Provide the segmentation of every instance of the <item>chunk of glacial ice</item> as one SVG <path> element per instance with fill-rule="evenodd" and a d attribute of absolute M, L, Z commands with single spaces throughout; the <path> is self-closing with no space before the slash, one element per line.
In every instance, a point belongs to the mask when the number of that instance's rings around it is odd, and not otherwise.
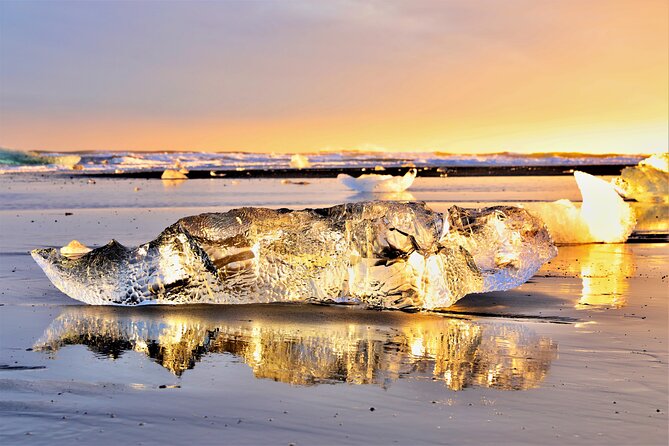
<path fill-rule="evenodd" d="M 626 241 L 636 226 L 636 218 L 632 209 L 618 194 L 610 183 L 584 172 L 576 171 L 574 176 L 582 196 L 582 203 L 580 207 L 569 200 L 564 199 L 549 203 L 526 203 L 522 206 L 544 221 L 553 240 L 559 244 L 610 243 L 622 243 Z"/>
<path fill-rule="evenodd" d="M 641 161 L 637 166 L 631 167 L 627 167 L 622 170 L 621 175 L 613 180 L 613 184 L 620 193 L 627 198 L 635 199 L 640 202 L 669 202 L 669 153 L 658 153 Z"/>
<path fill-rule="evenodd" d="M 432 309 L 449 306 L 467 294 L 510 289 L 526 281 L 557 252 L 543 223 L 523 209 L 509 206 L 470 210 L 453 207 L 445 214 L 434 212 L 423 203 L 372 201 L 340 205 L 329 208 L 293 211 L 285 209 L 242 208 L 223 213 L 210 213 L 184 218 L 166 229 L 154 240 L 134 248 L 127 248 L 115 241 L 77 258 L 62 256 L 56 249 L 36 249 L 31 254 L 54 285 L 72 298 L 94 305 L 114 305 L 208 303 L 230 304 L 310 301 L 356 303 L 371 307 Z"/>

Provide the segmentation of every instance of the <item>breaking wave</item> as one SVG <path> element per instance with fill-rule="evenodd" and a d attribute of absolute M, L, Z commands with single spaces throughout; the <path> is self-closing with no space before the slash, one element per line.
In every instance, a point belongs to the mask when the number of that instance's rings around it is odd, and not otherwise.
<path fill-rule="evenodd" d="M 0 149 L 0 173 L 27 172 L 54 172 L 68 170 L 75 166 L 85 172 L 98 173 L 161 171 L 178 164 L 190 170 L 259 169 L 291 168 L 292 154 L 230 152 L 220 153 L 186 152 L 75 152 L 70 153 L 48 152 L 25 152 Z M 339 152 L 322 152 L 307 154 L 309 165 L 306 169 L 341 168 L 364 168 L 375 169 L 399 167 L 472 167 L 558 166 L 607 165 L 634 165 L 645 157 L 641 155 L 591 155 L 574 153 L 520 154 L 507 152 L 475 155 L 452 154 L 437 152 L 424 153 L 404 152 L 373 152 L 343 151 Z"/>

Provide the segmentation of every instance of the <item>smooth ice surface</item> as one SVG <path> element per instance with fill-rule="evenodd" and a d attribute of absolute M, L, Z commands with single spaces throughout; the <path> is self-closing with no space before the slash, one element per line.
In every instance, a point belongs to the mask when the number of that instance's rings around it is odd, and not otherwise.
<path fill-rule="evenodd" d="M 669 202 L 669 153 L 659 153 L 643 160 L 636 167 L 627 167 L 623 169 L 620 176 L 616 178 L 613 183 L 617 190 L 624 196 L 642 202 Z"/>
<path fill-rule="evenodd" d="M 230 304 L 274 302 L 329 301 L 360 304 L 371 307 L 432 309 L 449 306 L 467 294 L 509 289 L 524 283 L 548 260 L 556 255 L 556 250 L 542 222 L 521 208 L 506 206 L 469 210 L 453 206 L 444 214 L 432 211 L 424 203 L 372 201 L 340 205 L 329 208 L 292 211 L 286 209 L 244 208 L 183 218 L 165 230 L 154 240 L 134 248 L 128 248 L 113 241 L 78 258 L 63 257 L 56 249 L 37 249 L 32 252 L 33 257 L 56 287 L 72 298 L 91 304 L 136 305 L 150 303 L 221 303 Z"/>
<path fill-rule="evenodd" d="M 350 189 L 362 192 L 379 192 L 383 193 L 394 192 L 400 192 L 404 191 L 410 187 L 415 179 L 417 174 L 417 169 L 412 169 L 402 176 L 397 176 L 377 174 L 365 174 L 355 178 L 346 174 L 339 174 L 337 177 L 340 182 Z"/>
<path fill-rule="evenodd" d="M 549 203 L 527 203 L 522 205 L 544 221 L 549 232 L 555 243 L 562 244 L 595 243 L 624 243 L 635 228 L 636 220 L 633 210 L 617 193 L 612 185 L 601 179 L 583 172 L 575 171 L 574 177 L 582 196 L 582 205 L 579 207 L 569 200 L 564 199 Z"/>

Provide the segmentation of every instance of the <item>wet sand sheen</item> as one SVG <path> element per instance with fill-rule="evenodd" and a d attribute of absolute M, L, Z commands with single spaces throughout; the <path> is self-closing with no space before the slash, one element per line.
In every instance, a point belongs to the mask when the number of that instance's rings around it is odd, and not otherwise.
<path fill-rule="evenodd" d="M 152 183 L 134 195 L 136 209 L 77 207 L 72 217 L 61 211 L 38 211 L 29 203 L 86 202 L 98 194 L 100 205 L 120 187 L 137 187 L 123 182 L 98 180 L 97 185 L 83 185 L 66 199 L 58 189 L 10 186 L 25 208 L 3 211 L 0 317 L 0 377 L 0 440 L 7 444 L 51 444 L 55 442 L 113 444 L 123 441 L 135 443 L 214 442 L 253 444 L 268 442 L 306 444 L 408 444 L 443 443 L 476 444 L 497 442 L 563 444 L 667 444 L 667 243 L 567 246 L 528 283 L 510 292 L 468 296 L 444 314 L 409 314 L 312 305 L 117 309 L 78 306 L 50 286 L 28 256 L 28 249 L 42 245 L 62 245 L 74 237 L 94 246 L 116 236 L 128 244 L 151 238 L 180 216 L 212 210 L 213 201 L 193 195 L 192 209 L 155 208 L 153 203 L 162 199 Z M 262 180 L 243 187 L 252 200 L 293 207 L 309 206 L 319 186 L 291 187 L 290 201 L 281 201 Z M 495 196 L 494 183 L 471 183 L 470 193 L 462 182 L 459 198 L 464 201 L 488 195 L 482 184 Z M 414 195 L 448 198 L 450 193 L 419 177 Z M 512 201 L 537 179 L 516 182 L 504 193 Z M 336 200 L 346 199 L 345 191 L 331 191 Z"/>

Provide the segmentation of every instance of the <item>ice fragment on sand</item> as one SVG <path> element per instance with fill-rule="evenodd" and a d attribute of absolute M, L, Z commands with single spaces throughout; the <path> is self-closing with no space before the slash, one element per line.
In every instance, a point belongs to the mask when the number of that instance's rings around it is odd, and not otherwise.
<path fill-rule="evenodd" d="M 579 207 L 569 200 L 565 199 L 550 203 L 527 203 L 523 205 L 528 210 L 542 219 L 555 243 L 562 244 L 595 243 L 624 243 L 635 228 L 636 220 L 632 209 L 617 193 L 612 185 L 601 179 L 583 172 L 575 171 L 574 176 L 582 196 L 582 205 Z"/>
<path fill-rule="evenodd" d="M 624 168 L 620 176 L 614 179 L 613 183 L 616 188 L 624 197 L 634 199 L 641 202 L 669 202 L 669 153 L 658 153 L 641 161 L 637 166 Z"/>
<path fill-rule="evenodd" d="M 166 169 L 161 176 L 161 179 L 171 180 L 178 179 L 188 179 L 187 175 L 183 172 L 180 170 Z"/>
<path fill-rule="evenodd" d="M 341 183 L 351 189 L 362 192 L 380 192 L 384 193 L 391 192 L 400 192 L 404 191 L 410 187 L 415 179 L 417 173 L 416 169 L 411 169 L 403 176 L 398 176 L 374 174 L 365 174 L 355 178 L 346 174 L 339 174 L 337 177 Z"/>
<path fill-rule="evenodd" d="M 60 248 L 61 255 L 69 257 L 75 257 L 80 256 L 87 253 L 92 249 L 84 245 L 77 240 L 72 240 L 71 242 L 64 246 Z"/>
<path fill-rule="evenodd" d="M 163 231 L 155 240 L 135 248 L 127 248 L 114 241 L 77 259 L 69 259 L 53 249 L 37 249 L 31 253 L 53 284 L 71 297 L 90 304 L 134 305 L 148 303 L 245 303 L 317 301 L 352 302 L 374 307 L 430 309 L 449 306 L 467 294 L 507 289 L 520 285 L 535 273 L 543 263 L 555 256 L 556 250 L 542 222 L 523 209 L 509 206 L 470 210 L 453 207 L 445 214 L 434 212 L 423 203 L 372 201 L 299 211 L 244 208 L 183 218 Z"/>

